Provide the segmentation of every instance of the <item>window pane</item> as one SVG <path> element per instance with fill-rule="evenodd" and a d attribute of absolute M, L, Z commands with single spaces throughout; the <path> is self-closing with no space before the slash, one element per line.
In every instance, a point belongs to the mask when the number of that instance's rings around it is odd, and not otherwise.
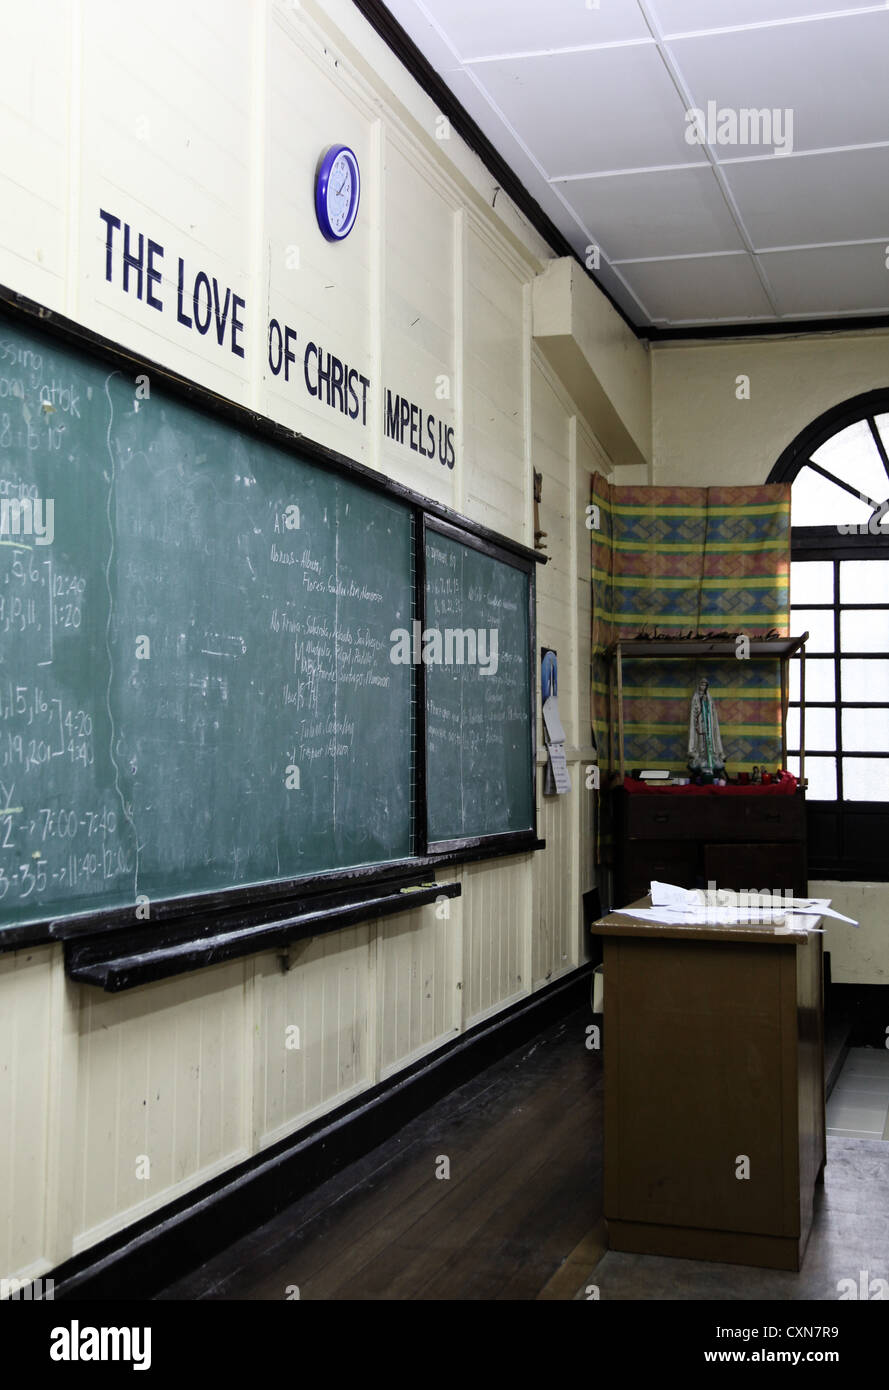
<path fill-rule="evenodd" d="M 878 502 L 885 498 L 889 489 L 889 482 L 867 420 L 860 420 L 835 434 L 811 456 L 813 460 L 856 489 L 859 493 Z"/>
<path fill-rule="evenodd" d="M 817 800 L 836 801 L 837 797 L 836 762 L 835 758 L 815 757 L 806 756 L 805 773 L 808 784 L 806 795 L 808 800 Z M 799 778 L 800 762 L 798 757 L 788 757 L 788 770 Z"/>
<path fill-rule="evenodd" d="M 861 560 L 859 561 L 843 561 L 840 565 L 840 595 L 842 603 L 889 603 L 889 560 Z"/>
<path fill-rule="evenodd" d="M 889 452 L 889 413 L 875 416 L 875 422 L 879 432 L 885 449 Z"/>
<path fill-rule="evenodd" d="M 868 710 L 858 709 L 843 709 L 842 714 L 842 743 L 844 751 L 869 752 L 889 752 L 889 709 Z"/>
<path fill-rule="evenodd" d="M 889 652 L 889 610 L 854 610 L 842 612 L 840 618 L 841 650 L 849 652 L 861 651 L 866 652 Z"/>
<path fill-rule="evenodd" d="M 791 523 L 793 527 L 823 525 L 849 524 L 866 526 L 874 511 L 871 507 L 835 484 L 807 467 L 803 467 L 792 484 L 791 497 Z"/>
<path fill-rule="evenodd" d="M 835 700 L 835 670 L 833 660 L 820 658 L 806 658 L 806 702 L 813 701 L 819 702 Z M 789 698 L 798 701 L 800 697 L 800 659 L 792 659 L 790 663 Z"/>
<path fill-rule="evenodd" d="M 834 615 L 832 611 L 823 611 L 807 609 L 795 609 L 792 614 L 791 624 L 795 635 L 801 635 L 808 630 L 809 636 L 806 646 L 806 653 L 834 652 Z"/>
<path fill-rule="evenodd" d="M 791 604 L 811 604 L 834 603 L 833 565 L 831 561 L 791 561 L 790 600 Z"/>
<path fill-rule="evenodd" d="M 843 758 L 844 800 L 855 801 L 889 801 L 889 759 L 861 758 Z"/>
<path fill-rule="evenodd" d="M 834 709 L 814 709 L 807 706 L 805 725 L 805 749 L 807 753 L 812 750 L 823 751 L 834 751 L 836 747 L 836 734 L 835 713 Z M 788 710 L 787 743 L 789 748 L 800 748 L 800 713 L 799 708 L 792 708 Z"/>
<path fill-rule="evenodd" d="M 889 704 L 889 660 L 877 659 L 865 660 L 841 659 L 841 675 L 842 695 L 844 700 L 859 701 L 885 701 Z M 807 680 L 809 667 L 813 664 L 807 662 Z"/>

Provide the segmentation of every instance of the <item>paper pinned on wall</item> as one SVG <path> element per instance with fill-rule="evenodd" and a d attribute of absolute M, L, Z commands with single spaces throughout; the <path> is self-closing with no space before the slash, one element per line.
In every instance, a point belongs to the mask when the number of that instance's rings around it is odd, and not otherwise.
<path fill-rule="evenodd" d="M 572 787 L 568 771 L 565 748 L 566 736 L 559 714 L 557 698 L 557 659 L 555 651 L 548 649 L 544 653 L 541 670 L 543 705 L 542 710 L 544 726 L 544 735 L 548 756 L 545 772 L 543 790 L 545 795 L 568 793 Z"/>
<path fill-rule="evenodd" d="M 566 735 L 559 716 L 557 695 L 550 695 L 543 703 L 543 717 L 548 744 L 566 744 Z"/>
<path fill-rule="evenodd" d="M 552 694 L 543 703 L 543 714 L 545 737 L 548 755 L 548 763 L 544 787 L 544 794 L 563 794 L 570 791 L 571 785 L 565 750 L 566 736 L 559 714 L 557 696 Z"/>
<path fill-rule="evenodd" d="M 548 745 L 549 760 L 553 775 L 556 794 L 562 794 L 571 790 L 570 774 L 568 773 L 564 742 Z"/>

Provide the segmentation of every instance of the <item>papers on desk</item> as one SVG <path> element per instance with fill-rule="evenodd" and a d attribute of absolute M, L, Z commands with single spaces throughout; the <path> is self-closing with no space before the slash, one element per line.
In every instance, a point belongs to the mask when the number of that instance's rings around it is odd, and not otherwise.
<path fill-rule="evenodd" d="M 695 908 L 657 908 L 613 909 L 615 914 L 666 925 L 721 925 L 762 925 L 779 927 L 787 921 L 787 912 L 764 911 L 756 909 L 734 910 L 709 906 L 702 906 Z M 794 929 L 823 931 L 822 928 L 807 927 L 803 920 L 794 923 Z"/>
<path fill-rule="evenodd" d="M 615 910 L 620 914 L 668 924 L 687 925 L 737 925 L 755 924 L 776 925 L 790 917 L 826 916 L 858 926 L 858 922 L 833 910 L 828 899 L 798 898 L 787 895 L 710 888 L 706 890 L 690 890 L 652 880 L 650 887 L 652 908 Z M 805 922 L 798 922 L 798 929 L 824 930 L 820 928 L 806 928 Z"/>
<path fill-rule="evenodd" d="M 827 916 L 858 926 L 859 922 L 835 911 L 830 906 L 831 900 L 818 898 L 798 898 L 788 894 L 748 891 L 737 892 L 729 889 L 718 889 L 712 886 L 706 890 L 690 890 L 652 880 L 650 889 L 653 907 L 686 908 L 710 905 L 748 911 L 762 911 L 783 915 L 790 910 L 795 915 L 818 915 Z"/>

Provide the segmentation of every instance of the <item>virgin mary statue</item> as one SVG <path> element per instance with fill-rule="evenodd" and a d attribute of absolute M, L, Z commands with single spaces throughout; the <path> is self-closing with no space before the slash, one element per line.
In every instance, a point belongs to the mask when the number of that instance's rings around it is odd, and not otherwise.
<path fill-rule="evenodd" d="M 723 776 L 725 769 L 725 756 L 720 733 L 715 703 L 709 692 L 709 681 L 702 677 L 692 698 L 689 728 L 688 763 L 691 771 Z"/>

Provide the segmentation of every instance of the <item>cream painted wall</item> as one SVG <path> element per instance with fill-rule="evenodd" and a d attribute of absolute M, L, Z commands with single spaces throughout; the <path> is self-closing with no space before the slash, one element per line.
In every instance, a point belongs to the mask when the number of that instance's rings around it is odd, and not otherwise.
<path fill-rule="evenodd" d="M 653 481 L 658 484 L 711 485 L 722 483 L 756 484 L 765 482 L 783 450 L 809 423 L 834 405 L 866 391 L 889 385 L 889 331 L 724 342 L 657 344 L 652 351 L 653 439 Z M 831 951 L 832 978 L 839 983 L 889 984 L 889 916 L 886 909 L 886 884 L 810 882 L 811 892 L 832 899 L 837 910 L 862 922 L 859 930 L 836 921 L 826 924 L 825 949 Z M 740 377 L 749 378 L 749 399 L 737 399 Z"/>
<path fill-rule="evenodd" d="M 541 519 L 551 561 L 539 574 L 538 641 L 560 651 L 560 704 L 568 736 L 572 793 L 537 803 L 546 851 L 457 870 L 464 892 L 441 918 L 434 906 L 253 957 L 112 996 L 69 982 L 55 945 L 0 956 L 0 1277 L 38 1275 L 304 1125 L 584 960 L 580 894 L 592 884 L 592 798 L 582 772 L 589 759 L 589 533 L 584 526 L 590 469 L 611 467 L 589 424 L 532 342 L 531 285 L 552 254 L 501 193 L 474 154 L 453 136 L 442 140 L 437 111 L 349 1 L 157 0 L 147 9 L 135 0 L 0 0 L 6 57 L 0 119 L 0 282 L 142 354 L 530 545 L 533 539 L 532 469 L 545 475 Z M 310 338 L 359 368 L 371 381 L 367 424 L 349 420 L 269 370 L 265 347 L 269 316 L 294 327 L 299 351 Z M 346 246 L 329 246 L 317 231 L 310 194 L 317 155 L 333 139 L 352 143 L 364 168 L 360 218 Z M 246 300 L 243 359 L 176 322 L 177 258 L 218 278 Z M 165 247 L 160 314 L 106 276 L 102 207 Z M 383 435 L 384 385 L 438 414 L 456 430 L 453 471 Z M 639 396 L 638 367 L 621 397 Z"/>
<path fill-rule="evenodd" d="M 889 330 L 875 330 L 865 333 L 662 344 L 655 344 L 651 351 L 653 411 L 653 483 L 695 486 L 736 482 L 740 484 L 763 483 L 785 447 L 822 412 L 854 395 L 889 384 Z M 735 393 L 744 390 L 743 377 L 749 379 L 749 399 L 739 399 Z"/>

